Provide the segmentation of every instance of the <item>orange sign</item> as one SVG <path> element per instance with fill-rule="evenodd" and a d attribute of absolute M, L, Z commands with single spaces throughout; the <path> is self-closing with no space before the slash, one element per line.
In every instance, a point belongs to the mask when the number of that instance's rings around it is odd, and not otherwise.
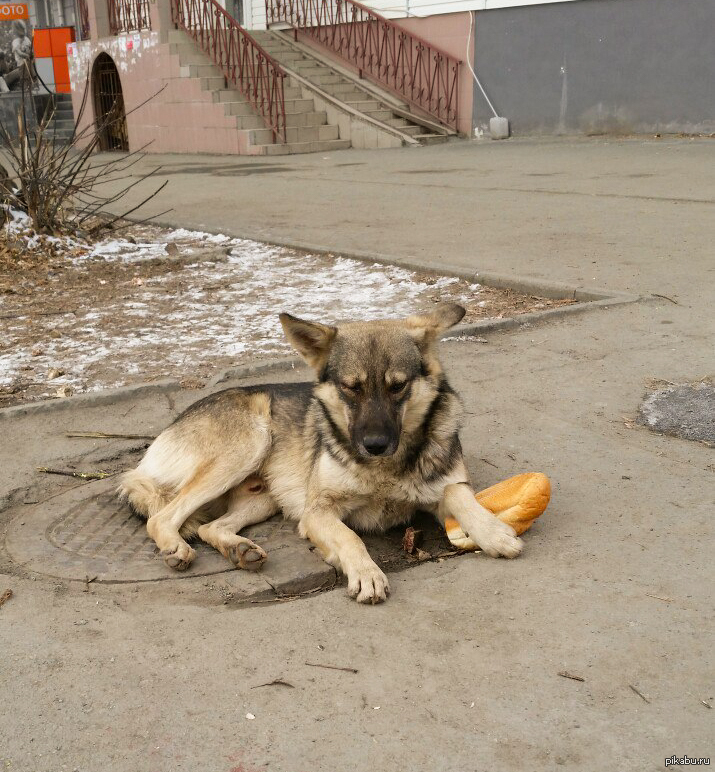
<path fill-rule="evenodd" d="M 0 21 L 4 20 L 23 19 L 29 19 L 28 5 L 20 3 L 0 3 Z"/>

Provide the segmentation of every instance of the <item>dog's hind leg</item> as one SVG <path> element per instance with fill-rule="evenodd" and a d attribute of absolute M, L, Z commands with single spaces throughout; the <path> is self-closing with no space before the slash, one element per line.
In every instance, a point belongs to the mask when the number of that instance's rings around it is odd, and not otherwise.
<path fill-rule="evenodd" d="M 268 432 L 262 437 L 256 433 L 253 438 L 255 445 L 248 454 L 244 448 L 241 458 L 233 453 L 229 452 L 219 458 L 206 462 L 197 468 L 191 479 L 179 490 L 178 494 L 173 500 L 147 521 L 147 531 L 159 548 L 167 565 L 177 570 L 185 570 L 195 558 L 195 552 L 180 535 L 180 530 L 186 521 L 194 512 L 238 485 L 251 475 L 257 472 L 270 445 L 270 436 Z"/>
<path fill-rule="evenodd" d="M 257 570 L 262 566 L 267 556 L 263 549 L 247 538 L 238 535 L 239 531 L 247 526 L 262 522 L 270 517 L 278 511 L 278 505 L 267 490 L 263 480 L 253 474 L 229 492 L 227 514 L 198 528 L 198 535 L 202 540 L 215 548 L 238 568 Z"/>

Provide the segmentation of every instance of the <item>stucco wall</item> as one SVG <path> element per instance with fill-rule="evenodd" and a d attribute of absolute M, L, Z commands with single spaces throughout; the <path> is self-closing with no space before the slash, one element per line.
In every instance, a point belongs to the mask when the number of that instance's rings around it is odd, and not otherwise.
<path fill-rule="evenodd" d="M 429 16 L 425 18 L 412 18 L 394 19 L 395 23 L 444 50 L 456 59 L 461 60 L 463 64 L 460 70 L 459 101 L 459 115 L 458 130 L 469 137 L 472 127 L 472 106 L 473 100 L 472 77 L 466 65 L 467 60 L 473 56 L 474 40 L 469 41 L 469 50 L 467 46 L 469 33 L 470 13 L 465 12 Z"/>
<path fill-rule="evenodd" d="M 510 119 L 514 134 L 535 133 L 669 132 L 708 133 L 715 131 L 715 0 L 583 0 L 572 2 L 476 12 L 475 69 L 497 111 Z M 474 109 L 475 126 L 484 125 L 492 114 L 475 86 Z"/>
<path fill-rule="evenodd" d="M 74 114 L 78 117 L 86 84 L 94 62 L 101 52 L 107 53 L 114 61 L 120 78 L 127 118 L 130 151 L 146 146 L 147 152 L 249 153 L 248 132 L 238 130 L 236 117 L 225 114 L 224 105 L 213 101 L 211 90 L 202 89 L 201 79 L 188 76 L 181 67 L 178 55 L 172 52 L 169 44 L 160 42 L 160 32 L 144 32 L 76 43 L 76 52 L 69 57 Z M 95 122 L 93 98 L 88 98 L 79 130 Z"/>

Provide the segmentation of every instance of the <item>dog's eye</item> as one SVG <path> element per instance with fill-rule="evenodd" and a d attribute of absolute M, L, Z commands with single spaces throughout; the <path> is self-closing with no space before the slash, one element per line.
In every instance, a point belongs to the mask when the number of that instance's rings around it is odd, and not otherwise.
<path fill-rule="evenodd" d="M 342 382 L 339 387 L 346 393 L 352 395 L 358 394 L 360 390 L 360 386 L 358 383 L 354 384 L 350 384 Z"/>
<path fill-rule="evenodd" d="M 393 382 L 388 386 L 388 390 L 391 394 L 396 395 L 402 392 L 405 388 L 407 384 L 406 382 Z"/>

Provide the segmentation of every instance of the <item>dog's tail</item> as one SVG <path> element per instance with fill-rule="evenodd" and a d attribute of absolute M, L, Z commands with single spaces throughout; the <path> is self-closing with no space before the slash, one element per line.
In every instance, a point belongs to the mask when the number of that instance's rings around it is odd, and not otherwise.
<path fill-rule="evenodd" d="M 174 494 L 166 488 L 158 484 L 148 475 L 138 469 L 134 469 L 125 473 L 122 477 L 117 490 L 120 500 L 127 501 L 136 514 L 146 518 L 153 516 L 170 502 Z"/>

